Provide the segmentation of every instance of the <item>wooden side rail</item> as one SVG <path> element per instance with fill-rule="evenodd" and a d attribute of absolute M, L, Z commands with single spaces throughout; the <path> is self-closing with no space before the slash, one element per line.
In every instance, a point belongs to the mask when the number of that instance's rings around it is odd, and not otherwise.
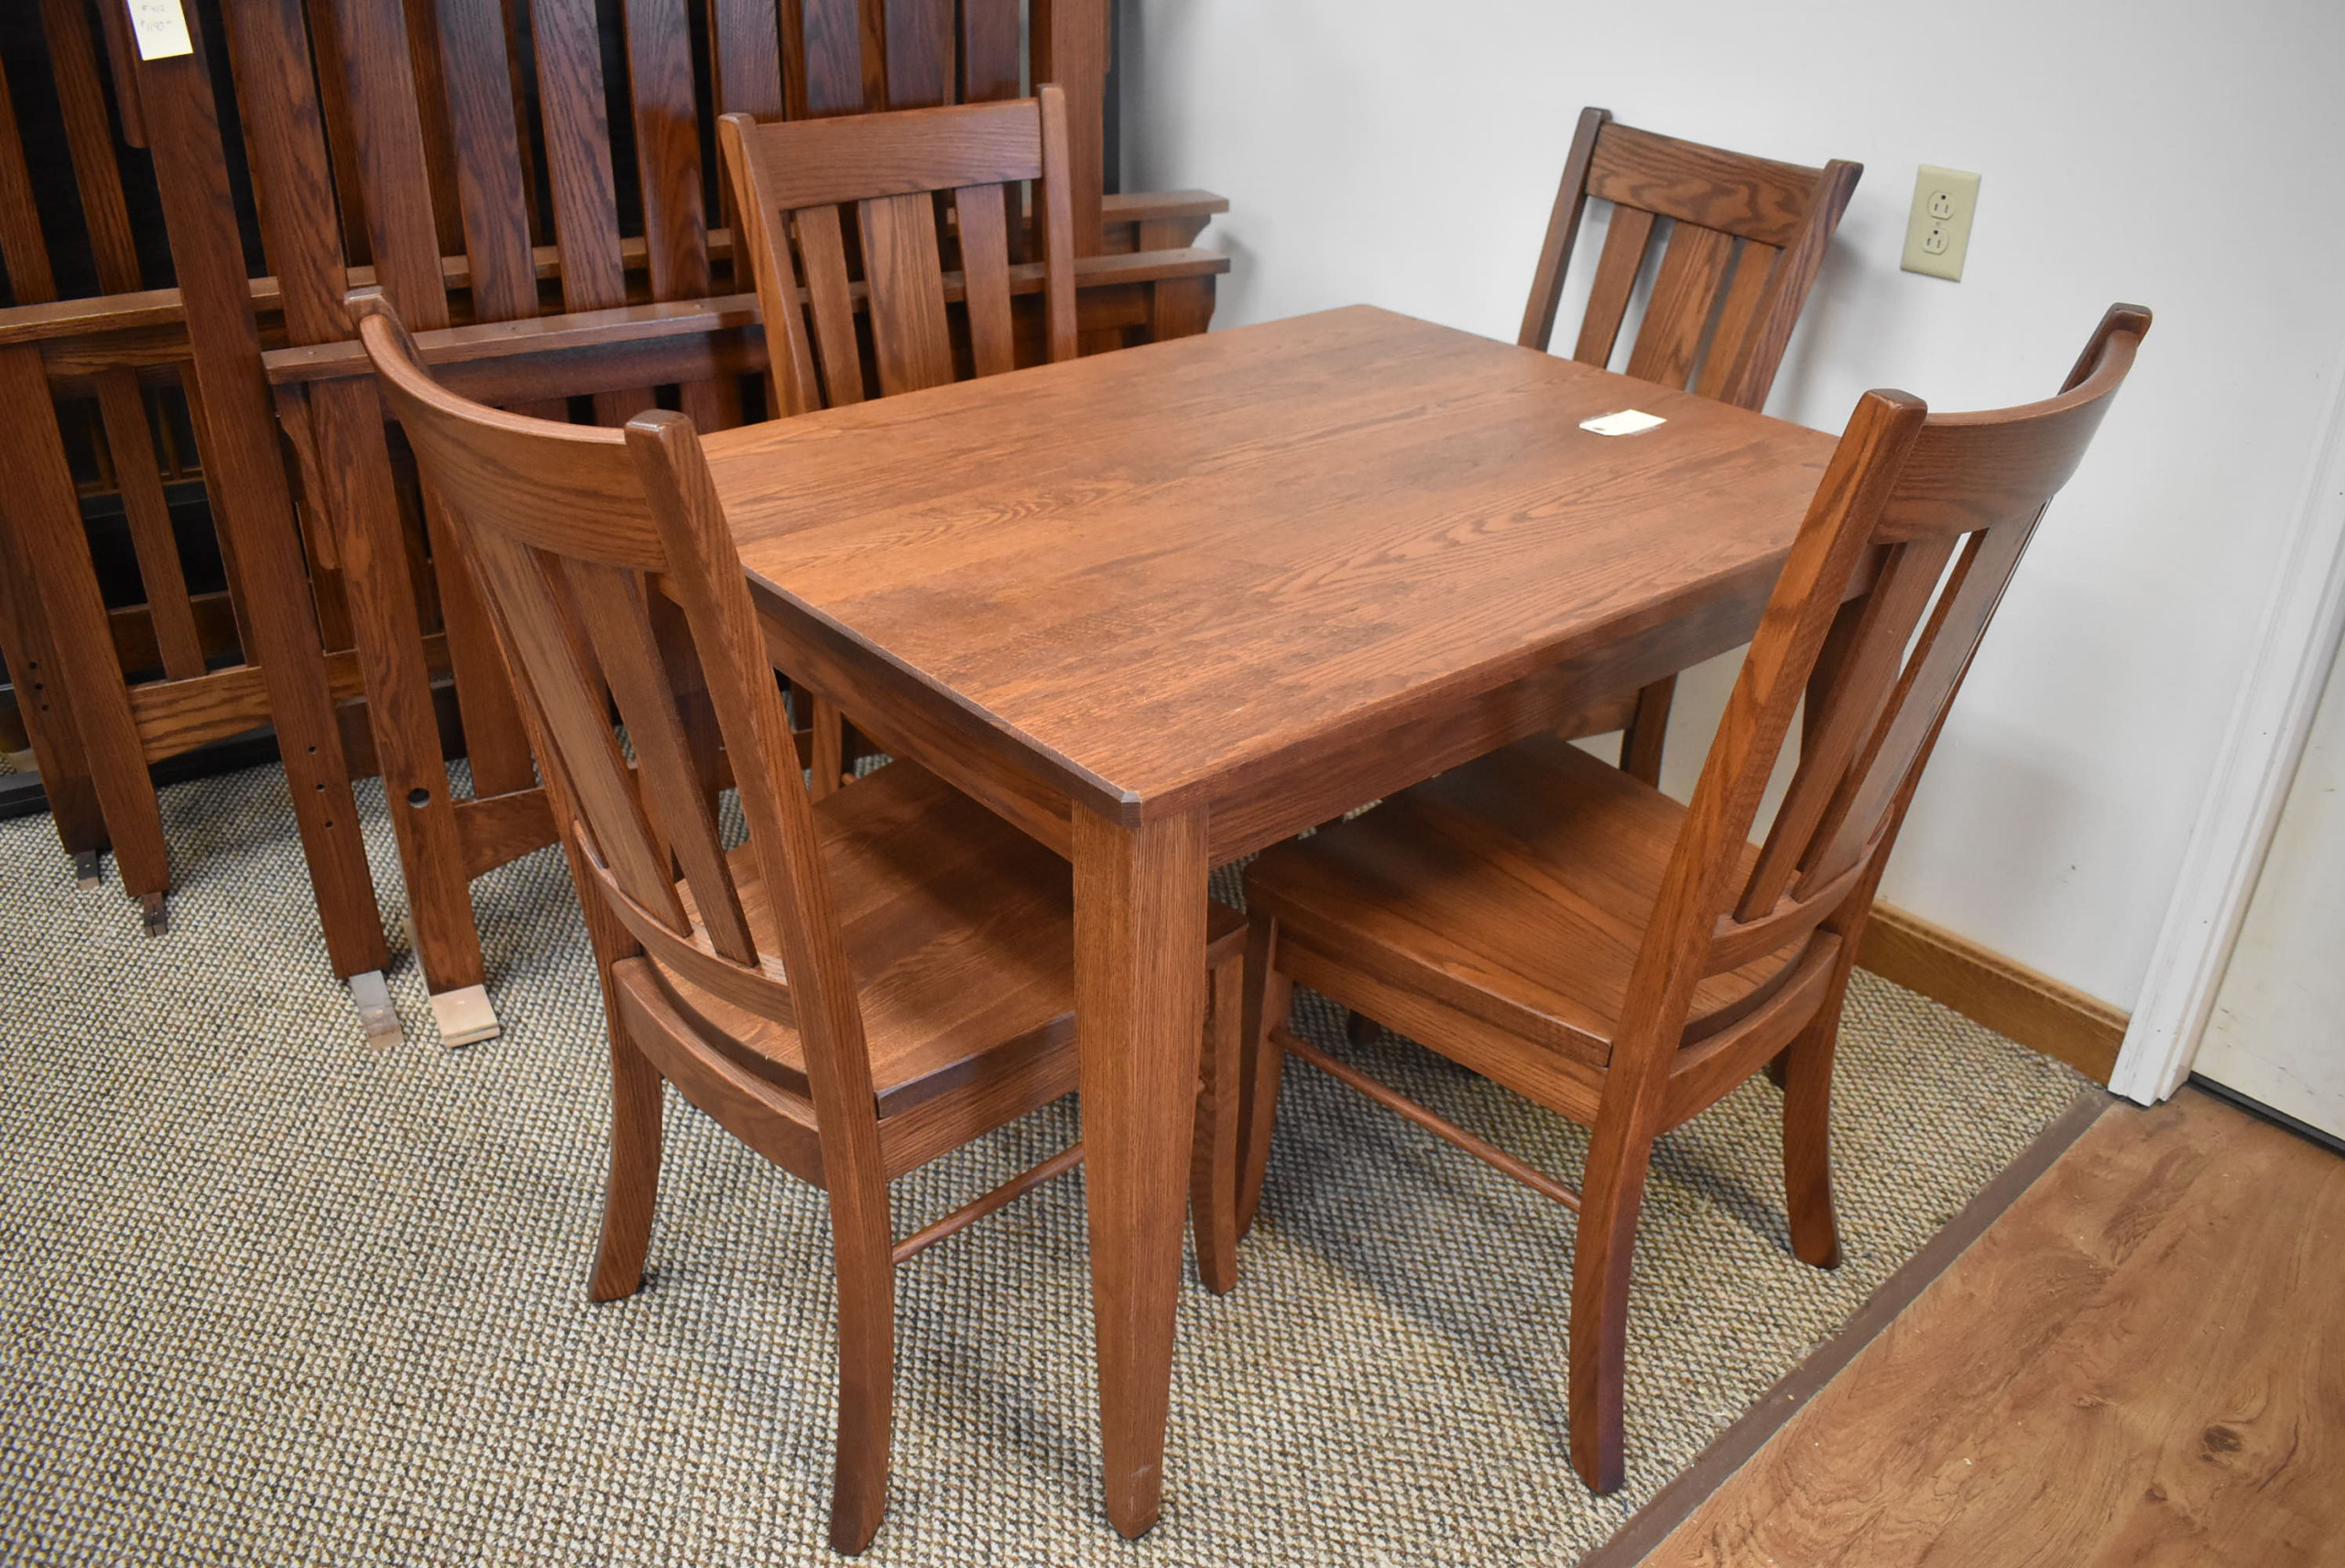
<path fill-rule="evenodd" d="M 423 359 L 454 387 L 498 361 L 527 360 L 534 369 L 547 354 L 602 351 L 668 339 L 737 339 L 737 349 L 727 351 L 724 371 L 752 372 L 765 368 L 761 332 L 754 292 L 703 299 L 652 303 L 420 332 L 414 335 Z M 1085 291 L 1214 278 L 1229 271 L 1229 258 L 1218 252 L 1190 248 L 1170 251 L 1110 254 L 1076 258 L 1078 288 Z M 262 358 L 269 380 L 280 387 L 371 375 L 363 349 L 354 340 L 267 351 Z M 1039 294 L 1043 285 L 1041 263 L 1021 263 L 1010 267 L 1013 295 Z M 963 298 L 961 274 L 943 274 L 946 300 Z M 653 382 L 686 378 L 693 373 L 680 369 L 672 375 L 653 375 Z M 849 288 L 859 305 L 865 286 L 856 280 Z"/>
<path fill-rule="evenodd" d="M 184 325 L 184 312 L 179 289 L 166 288 L 0 308 L 0 344 L 108 336 Z M 1190 246 L 1213 216 L 1227 212 L 1228 200 L 1205 191 L 1109 195 L 1103 199 L 1103 218 L 1111 255 L 1078 258 L 1090 263 L 1128 260 L 1132 251 L 1180 250 Z M 265 316 L 280 310 L 283 293 L 277 277 L 265 276 L 249 279 L 251 303 Z M 632 282 L 649 274 L 649 245 L 640 236 L 619 241 L 620 259 Z M 562 262 L 557 245 L 533 246 L 533 267 L 540 284 L 560 282 Z M 472 281 L 469 258 L 460 253 L 442 257 L 442 273 L 451 290 L 469 290 Z M 731 231 L 720 227 L 708 230 L 710 262 L 729 267 L 732 251 Z M 349 287 L 362 287 L 377 281 L 373 267 L 350 267 Z M 1181 238 L 1137 244 L 1137 235 L 1178 233 Z M 187 358 L 183 334 L 171 341 L 180 359 Z M 172 354 L 159 351 L 137 363 L 155 363 Z"/>

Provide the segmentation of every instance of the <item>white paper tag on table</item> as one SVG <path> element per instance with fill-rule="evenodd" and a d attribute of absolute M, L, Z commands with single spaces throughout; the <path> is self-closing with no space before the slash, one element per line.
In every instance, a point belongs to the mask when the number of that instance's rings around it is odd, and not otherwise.
<path fill-rule="evenodd" d="M 1657 427 L 1666 422 L 1663 418 L 1634 409 L 1627 409 L 1582 420 L 1579 428 L 1599 435 L 1619 436 L 1636 434 Z"/>
<path fill-rule="evenodd" d="M 187 56 L 194 52 L 181 0 L 129 0 L 128 12 L 141 60 L 153 60 Z"/>

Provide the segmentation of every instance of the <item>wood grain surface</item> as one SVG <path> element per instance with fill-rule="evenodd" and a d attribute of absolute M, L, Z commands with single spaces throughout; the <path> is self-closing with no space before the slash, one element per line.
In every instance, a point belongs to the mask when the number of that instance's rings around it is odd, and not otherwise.
<path fill-rule="evenodd" d="M 1914 1305 L 1645 1560 L 1652 1568 L 1754 1563 L 2253 1564 L 2263 1568 L 2338 1562 L 2345 1512 L 2345 1160 L 2203 1094 L 2190 1090 L 2160 1108 L 2109 1113 Z"/>
<path fill-rule="evenodd" d="M 1369 735 L 1435 703 L 1467 700 L 1665 623 L 1681 629 L 1668 670 L 1745 639 L 1833 446 L 1829 437 L 1735 408 L 1367 307 L 1355 307 L 713 435 L 707 444 L 714 476 L 769 619 L 810 638 L 844 637 L 1018 739 L 1020 755 L 1054 760 L 1047 785 L 1108 812 L 1142 814 L 1245 785 L 1248 772 L 1308 753 L 1317 767 L 1351 725 Z M 1665 416 L 1668 424 L 1632 439 L 1592 436 L 1577 421 L 1632 405 Z M 1742 595 L 1730 625 L 1706 625 L 1699 609 Z"/>

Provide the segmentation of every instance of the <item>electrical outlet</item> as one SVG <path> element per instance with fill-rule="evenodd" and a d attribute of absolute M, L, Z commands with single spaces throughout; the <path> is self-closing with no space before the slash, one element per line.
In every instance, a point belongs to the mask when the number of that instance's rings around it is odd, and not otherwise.
<path fill-rule="evenodd" d="M 1901 266 L 1906 271 L 1958 281 L 1961 277 L 1977 203 L 1980 178 L 1979 174 L 1926 165 L 1919 166 Z"/>

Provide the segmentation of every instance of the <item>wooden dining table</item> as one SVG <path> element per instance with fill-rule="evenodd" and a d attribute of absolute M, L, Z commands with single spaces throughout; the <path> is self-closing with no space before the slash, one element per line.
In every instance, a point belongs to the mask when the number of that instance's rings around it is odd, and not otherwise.
<path fill-rule="evenodd" d="M 1378 309 L 1353 307 L 1016 372 L 708 435 L 705 451 L 780 670 L 841 706 L 879 746 L 921 762 L 1073 862 L 1077 1029 L 1106 1493 L 1111 1522 L 1128 1537 L 1150 1529 L 1160 1505 L 1205 975 L 1206 886 L 1210 869 L 1529 735 L 1574 724 L 1625 692 L 1747 641 L 1834 444 L 1832 437 L 1745 410 Z M 1634 436 L 1591 434 L 1581 420 L 1633 408 L 1666 421 Z"/>

